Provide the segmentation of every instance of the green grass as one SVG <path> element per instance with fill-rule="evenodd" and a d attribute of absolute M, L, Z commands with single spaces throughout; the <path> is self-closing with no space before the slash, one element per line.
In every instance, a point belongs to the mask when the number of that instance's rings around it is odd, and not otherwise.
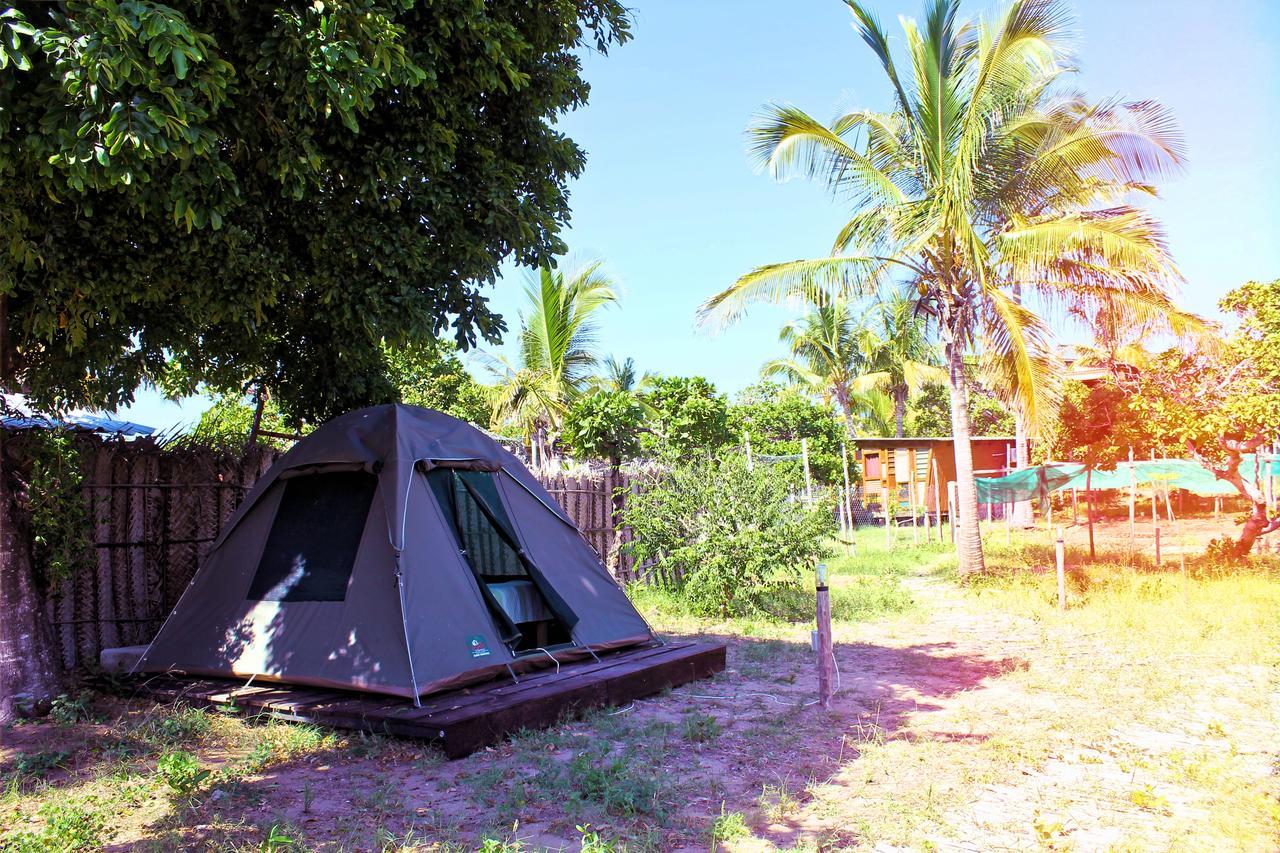
<path fill-rule="evenodd" d="M 865 528 L 856 534 L 851 554 L 842 543 L 832 541 L 826 560 L 833 622 L 849 625 L 909 612 L 915 604 L 903 581 L 910 574 L 944 571 L 955 563 L 951 546 L 933 543 L 910 547 L 910 532 L 899 531 L 899 540 L 886 547 L 883 528 Z M 651 622 L 667 630 L 684 633 L 728 630 L 748 636 L 782 636 L 789 627 L 809 624 L 813 621 L 815 572 L 807 571 L 796 582 L 777 586 L 764 594 L 753 613 L 727 620 L 694 615 L 677 590 L 634 583 L 627 591 L 632 600 Z"/>

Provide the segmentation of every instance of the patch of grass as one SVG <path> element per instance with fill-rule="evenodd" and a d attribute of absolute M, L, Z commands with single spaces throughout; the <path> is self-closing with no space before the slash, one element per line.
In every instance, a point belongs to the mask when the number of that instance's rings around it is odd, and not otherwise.
<path fill-rule="evenodd" d="M 703 744 L 713 741 L 722 733 L 723 727 L 714 715 L 709 714 L 695 710 L 685 712 L 681 722 L 681 730 L 684 740 L 694 743 Z"/>
<path fill-rule="evenodd" d="M 87 799 L 80 802 L 70 802 L 60 799 L 51 799 L 42 804 L 37 812 L 44 825 L 37 831 L 22 831 L 3 839 L 3 849 L 12 853 L 48 853 L 52 851 L 66 852 L 99 849 L 106 838 L 106 817 L 96 802 Z"/>
<path fill-rule="evenodd" d="M 710 846 L 713 851 L 717 849 L 720 843 L 750 836 L 751 832 L 742 813 L 735 811 L 729 812 L 725 810 L 725 805 L 722 801 L 721 812 L 713 821 L 710 830 Z"/>
<path fill-rule="evenodd" d="M 72 756 L 72 752 L 65 750 L 46 750 L 19 756 L 15 761 L 12 772 L 13 777 L 24 781 L 41 778 L 51 770 L 63 768 L 68 759 Z"/>
<path fill-rule="evenodd" d="M 192 753 L 180 750 L 176 750 L 162 754 L 157 763 L 157 773 L 167 786 L 180 796 L 189 798 L 195 795 L 201 784 L 211 775 L 209 770 L 201 768 L 197 757 Z"/>
<path fill-rule="evenodd" d="M 800 802 L 793 796 L 785 782 L 777 786 L 765 784 L 757 801 L 761 813 L 769 823 L 778 823 L 791 817 L 800 807 Z"/>

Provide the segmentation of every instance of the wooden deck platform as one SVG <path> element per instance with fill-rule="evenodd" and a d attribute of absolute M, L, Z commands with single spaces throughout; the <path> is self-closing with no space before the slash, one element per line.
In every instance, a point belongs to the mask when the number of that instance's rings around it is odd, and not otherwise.
<path fill-rule="evenodd" d="M 557 722 L 567 714 L 596 706 L 616 705 L 720 672 L 725 668 L 725 646 L 720 644 L 681 642 L 613 652 L 595 659 L 525 674 L 517 684 L 507 678 L 423 698 L 420 708 L 407 699 L 372 694 L 266 683 L 247 686 L 236 680 L 154 677 L 139 685 L 139 693 L 161 702 L 181 702 L 200 707 L 232 707 L 245 716 L 264 715 L 280 719 L 440 742 L 448 758 L 461 758 L 522 728 L 544 728 Z"/>

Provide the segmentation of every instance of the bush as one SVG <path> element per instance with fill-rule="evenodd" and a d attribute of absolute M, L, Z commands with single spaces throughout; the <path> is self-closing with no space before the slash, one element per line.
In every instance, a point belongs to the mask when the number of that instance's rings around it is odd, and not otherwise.
<path fill-rule="evenodd" d="M 191 753 L 179 750 L 163 754 L 158 761 L 156 770 L 168 786 L 181 796 L 189 797 L 194 795 L 203 781 L 210 775 L 210 771 L 201 769 L 197 758 Z"/>
<path fill-rule="evenodd" d="M 630 499 L 621 516 L 636 538 L 625 546 L 641 563 L 656 561 L 661 574 L 684 598 L 693 614 L 727 617 L 760 612 L 762 600 L 773 590 L 797 586 L 802 572 L 825 554 L 824 540 L 834 529 L 831 507 L 824 505 L 809 510 L 793 498 L 792 485 L 784 473 L 768 465 L 758 465 L 750 472 L 741 456 L 728 454 L 677 466 Z"/>

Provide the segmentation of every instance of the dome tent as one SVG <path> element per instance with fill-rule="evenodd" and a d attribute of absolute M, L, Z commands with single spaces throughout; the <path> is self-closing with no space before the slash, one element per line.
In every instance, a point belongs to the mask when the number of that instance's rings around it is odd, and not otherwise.
<path fill-rule="evenodd" d="M 405 405 L 383 405 L 340 415 L 300 441 L 260 479 L 224 527 L 207 558 L 133 671 L 236 677 L 369 691 L 412 698 L 521 669 L 652 640 L 650 629 L 574 525 L 521 462 L 474 426 L 438 412 Z"/>

